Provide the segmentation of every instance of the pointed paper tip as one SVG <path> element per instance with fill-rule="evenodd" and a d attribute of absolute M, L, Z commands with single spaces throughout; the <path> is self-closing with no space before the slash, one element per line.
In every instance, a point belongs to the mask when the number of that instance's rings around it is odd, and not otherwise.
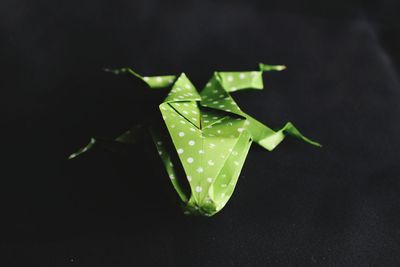
<path fill-rule="evenodd" d="M 310 143 L 312 145 L 320 148 L 323 147 L 322 144 L 319 143 L 311 140 L 309 139 L 307 139 L 308 143 Z"/>
<path fill-rule="evenodd" d="M 76 157 L 76 153 L 74 153 L 68 156 L 68 160 L 74 159 Z"/>
<path fill-rule="evenodd" d="M 128 68 L 113 69 L 107 68 L 103 68 L 103 71 L 108 72 L 110 72 L 117 75 L 122 73 L 126 73 L 128 70 L 129 72 Z"/>
<path fill-rule="evenodd" d="M 281 71 L 286 69 L 287 67 L 284 65 L 270 65 L 262 63 L 259 63 L 259 69 L 262 71 Z"/>
<path fill-rule="evenodd" d="M 277 65 L 275 69 L 278 71 L 281 71 L 286 69 L 287 67 L 284 65 Z"/>

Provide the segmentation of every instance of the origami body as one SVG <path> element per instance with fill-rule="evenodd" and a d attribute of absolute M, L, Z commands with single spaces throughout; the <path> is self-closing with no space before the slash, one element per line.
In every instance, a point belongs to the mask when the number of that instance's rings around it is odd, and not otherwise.
<path fill-rule="evenodd" d="M 171 76 L 165 76 L 143 77 L 131 70 L 126 68 L 112 71 L 116 73 L 129 73 L 142 80 L 151 88 L 172 88 L 165 100 L 159 106 L 165 126 L 149 125 L 156 146 L 173 186 L 178 194 L 183 206 L 185 213 L 211 216 L 223 208 L 231 196 L 233 192 L 248 152 L 253 141 L 269 151 L 273 150 L 284 138 L 286 134 L 292 135 L 312 145 L 321 146 L 302 135 L 291 123 L 287 123 L 282 129 L 275 131 L 261 123 L 242 111 L 231 96 L 230 92 L 246 89 L 263 89 L 263 71 L 281 70 L 286 67 L 260 64 L 258 71 L 233 72 L 215 72 L 200 94 L 183 72 L 179 77 Z M 122 143 L 129 143 L 130 131 L 118 137 L 115 141 Z M 74 157 L 92 147 L 96 142 L 93 138 L 90 144 L 71 156 Z"/>

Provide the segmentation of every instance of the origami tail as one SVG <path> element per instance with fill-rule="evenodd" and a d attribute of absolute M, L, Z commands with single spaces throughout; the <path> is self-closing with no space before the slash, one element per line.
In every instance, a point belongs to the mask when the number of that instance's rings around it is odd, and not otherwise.
<path fill-rule="evenodd" d="M 104 71 L 109 72 L 111 72 L 118 75 L 119 74 L 130 74 L 138 78 L 147 84 L 150 88 L 154 89 L 158 89 L 165 88 L 169 86 L 175 81 L 176 77 L 175 75 L 154 76 L 142 76 L 137 73 L 130 68 L 109 69 L 105 68 Z"/>
<path fill-rule="evenodd" d="M 290 135 L 300 139 L 310 144 L 318 147 L 322 147 L 322 145 L 316 142 L 311 140 L 303 135 L 291 122 L 286 123 L 284 127 L 277 131 L 271 129 L 260 122 L 249 116 L 247 116 L 248 123 L 247 127 L 251 134 L 254 141 L 255 142 L 267 150 L 272 151 L 278 145 L 283 141 L 286 135 Z"/>

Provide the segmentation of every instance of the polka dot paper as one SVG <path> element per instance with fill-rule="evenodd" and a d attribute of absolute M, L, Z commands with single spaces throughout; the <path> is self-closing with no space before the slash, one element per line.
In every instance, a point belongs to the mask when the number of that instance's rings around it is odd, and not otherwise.
<path fill-rule="evenodd" d="M 275 131 L 243 112 L 231 95 L 231 92 L 247 89 L 263 89 L 263 71 L 282 71 L 286 66 L 276 65 L 268 65 L 260 63 L 257 71 L 230 72 L 215 71 L 200 93 L 184 72 L 178 76 L 171 75 L 163 76 L 142 76 L 128 68 L 112 70 L 115 74 L 128 73 L 145 82 L 150 89 L 167 89 L 165 100 L 159 105 L 160 121 L 158 125 L 147 125 L 153 138 L 157 150 L 166 169 L 166 176 L 170 181 L 178 196 L 185 214 L 212 216 L 221 210 L 232 196 L 251 145 L 253 141 L 270 152 L 288 135 L 296 137 L 312 145 L 319 146 L 321 145 L 305 137 L 289 121 L 280 130 Z M 130 144 L 137 134 L 134 128 L 115 139 L 117 143 Z M 85 147 L 70 156 L 71 159 L 95 146 L 97 140 L 92 138 L 91 142 Z"/>

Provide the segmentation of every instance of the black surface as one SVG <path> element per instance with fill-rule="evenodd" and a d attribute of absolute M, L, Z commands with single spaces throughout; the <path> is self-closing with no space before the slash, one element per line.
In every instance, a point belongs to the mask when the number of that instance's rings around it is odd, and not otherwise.
<path fill-rule="evenodd" d="M 96 1 L 88 2 L 1 0 L 0 5 L 0 37 L 2 121 L 1 131 L 6 136 L 2 139 L 1 212 L 1 266 L 398 266 L 400 262 L 400 171 L 399 158 L 400 141 L 399 30 L 398 7 L 395 2 L 383 1 L 295 2 L 215 2 L 211 1 L 163 3 L 152 1 Z M 112 136 L 121 132 L 137 121 L 146 102 L 144 92 L 130 79 L 101 72 L 102 67 L 132 66 L 140 73 L 147 75 L 186 73 L 196 85 L 203 86 L 214 70 L 253 70 L 259 62 L 288 65 L 287 71 L 265 75 L 266 90 L 236 94 L 236 98 L 244 110 L 270 126 L 279 127 L 290 119 L 308 136 L 322 143 L 325 147 L 318 149 L 289 138 L 271 154 L 253 144 L 233 197 L 219 214 L 209 218 L 183 216 L 157 154 L 149 140 L 124 154 L 91 153 L 73 161 L 66 161 L 66 156 L 88 141 L 91 135 Z"/>

